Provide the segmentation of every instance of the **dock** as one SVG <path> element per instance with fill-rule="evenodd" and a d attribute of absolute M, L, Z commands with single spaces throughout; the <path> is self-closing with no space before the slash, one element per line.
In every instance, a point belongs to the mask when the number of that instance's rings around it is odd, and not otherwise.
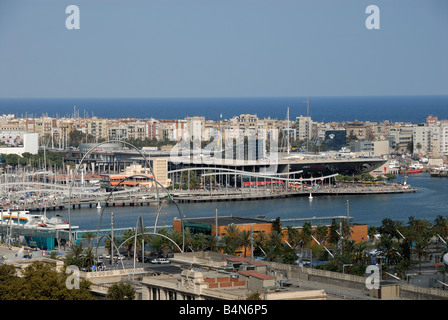
<path fill-rule="evenodd" d="M 336 188 L 295 191 L 278 191 L 226 192 L 214 192 L 207 194 L 205 192 L 188 194 L 176 193 L 172 195 L 174 200 L 180 203 L 205 202 L 236 201 L 247 201 L 256 200 L 275 199 L 295 197 L 333 196 L 348 195 L 363 195 L 386 194 L 414 193 L 418 190 L 414 188 L 391 187 L 355 188 Z"/>
<path fill-rule="evenodd" d="M 324 188 L 305 190 L 287 190 L 282 189 L 264 190 L 250 189 L 206 190 L 180 190 L 170 191 L 170 196 L 173 201 L 180 203 L 214 202 L 229 201 L 248 201 L 297 197 L 356 195 L 398 194 L 403 193 L 415 193 L 418 189 L 393 186 L 384 186 L 380 187 L 348 187 Z M 99 203 L 101 207 L 123 207 L 146 206 L 157 206 L 156 196 L 154 192 L 150 193 L 145 193 L 136 193 L 130 196 L 106 200 L 105 196 L 97 197 L 91 197 L 84 199 L 73 199 L 69 203 L 67 199 L 51 203 L 47 203 L 45 209 L 39 204 L 31 204 L 24 206 L 20 206 L 22 210 L 34 211 L 53 210 L 64 210 L 70 206 L 71 209 L 90 208 L 96 208 Z M 161 202 L 168 198 L 168 194 L 160 193 Z M 7 207 L 2 208 L 7 210 Z"/>

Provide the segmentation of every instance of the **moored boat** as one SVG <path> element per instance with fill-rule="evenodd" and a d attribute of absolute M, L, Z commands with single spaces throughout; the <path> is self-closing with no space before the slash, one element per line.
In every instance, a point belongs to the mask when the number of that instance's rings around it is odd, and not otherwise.
<path fill-rule="evenodd" d="M 79 226 L 69 226 L 68 222 L 63 221 L 61 216 L 57 215 L 49 219 L 46 215 L 36 214 L 31 213 L 26 210 L 16 211 L 12 211 L 8 210 L 0 213 L 0 224 L 6 224 L 19 225 L 27 228 L 31 228 L 61 230 L 77 229 Z"/>
<path fill-rule="evenodd" d="M 423 171 L 423 165 L 417 162 L 414 162 L 416 163 L 412 163 L 409 167 L 402 167 L 400 171 L 400 174 L 415 174 L 422 173 Z"/>

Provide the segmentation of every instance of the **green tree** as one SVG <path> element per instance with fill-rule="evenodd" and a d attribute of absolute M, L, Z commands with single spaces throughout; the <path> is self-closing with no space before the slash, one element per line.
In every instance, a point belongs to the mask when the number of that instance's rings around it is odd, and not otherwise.
<path fill-rule="evenodd" d="M 448 219 L 440 215 L 438 215 L 435 219 L 432 227 L 434 234 L 439 236 L 445 240 L 445 242 L 448 238 Z"/>
<path fill-rule="evenodd" d="M 261 293 L 257 291 L 253 292 L 251 292 L 246 295 L 245 300 L 263 300 L 262 297 Z"/>
<path fill-rule="evenodd" d="M 0 299 L 5 300 L 95 300 L 95 297 L 90 293 L 89 288 L 91 284 L 89 281 L 81 280 L 79 289 L 68 289 L 66 283 L 68 276 L 65 272 L 58 273 L 55 269 L 56 264 L 46 263 L 35 261 L 22 270 L 22 276 L 18 277 L 13 270 L 11 266 L 5 265 L 0 266 Z"/>
<path fill-rule="evenodd" d="M 200 181 L 197 176 L 196 173 L 196 171 L 192 170 L 190 171 L 183 171 L 181 177 L 181 179 L 184 185 L 188 188 L 188 184 L 190 189 L 200 189 Z M 189 168 L 190 167 L 185 167 L 185 169 Z"/>
<path fill-rule="evenodd" d="M 416 145 L 416 149 L 418 150 L 419 154 L 422 147 L 421 143 L 419 141 Z"/>
<path fill-rule="evenodd" d="M 385 258 L 387 262 L 387 266 L 390 267 L 390 265 L 398 263 L 400 261 L 401 257 L 400 253 L 398 249 L 398 243 L 388 236 L 382 235 L 381 234 L 380 239 L 378 246 L 379 250 L 381 250 L 382 254 Z"/>
<path fill-rule="evenodd" d="M 196 233 L 195 235 L 194 233 L 193 240 L 194 238 L 193 245 L 194 251 L 203 251 L 207 248 L 207 244 L 206 235 L 203 233 Z"/>
<path fill-rule="evenodd" d="M 298 258 L 297 253 L 297 251 L 293 249 L 288 246 L 288 247 L 285 246 L 281 253 L 282 258 L 281 262 L 285 264 L 295 264 Z"/>
<path fill-rule="evenodd" d="M 136 291 L 133 287 L 130 282 L 118 282 L 120 283 L 115 283 L 108 288 L 106 299 L 109 300 L 133 300 L 135 297 Z"/>
<path fill-rule="evenodd" d="M 268 236 L 268 241 L 273 245 L 278 248 L 281 248 L 283 245 L 283 235 L 282 233 L 277 231 L 278 230 L 273 230 Z"/>
<path fill-rule="evenodd" d="M 325 225 L 318 225 L 314 230 L 312 233 L 313 233 L 313 235 L 319 243 L 319 244 L 323 244 L 323 243 L 328 236 L 328 227 Z"/>
<path fill-rule="evenodd" d="M 273 222 L 272 226 L 273 230 L 277 231 L 278 232 L 282 232 L 281 223 L 280 217 L 277 217 Z"/>
<path fill-rule="evenodd" d="M 394 181 L 397 177 L 396 175 L 391 173 L 387 173 L 386 176 L 387 181 L 390 182 Z"/>
<path fill-rule="evenodd" d="M 264 256 L 265 254 L 266 253 L 262 251 L 266 248 L 267 235 L 265 231 L 263 231 L 256 233 L 254 236 L 254 255 L 259 256 Z"/>
<path fill-rule="evenodd" d="M 248 256 L 247 255 L 247 247 L 251 245 L 251 232 L 247 230 L 244 230 L 240 232 L 238 237 L 240 246 L 242 246 L 244 249 L 244 257 Z"/>
<path fill-rule="evenodd" d="M 130 229 L 123 232 L 123 236 L 124 244 L 123 244 L 127 252 L 127 256 L 128 258 L 132 256 L 132 252 L 134 247 L 135 237 L 135 231 L 134 229 Z"/>
<path fill-rule="evenodd" d="M 205 241 L 206 241 L 206 245 L 212 252 L 216 252 L 218 247 L 218 238 L 213 234 L 209 235 L 207 235 Z"/>
<path fill-rule="evenodd" d="M 225 245 L 224 252 L 228 254 L 234 254 L 236 250 L 240 245 L 239 240 L 239 229 L 237 225 L 231 224 L 224 228 L 225 233 L 223 238 L 224 238 Z"/>
<path fill-rule="evenodd" d="M 414 243 L 415 243 L 414 250 L 414 254 L 416 254 L 418 258 L 419 262 L 419 273 L 421 273 L 421 266 L 422 258 L 426 258 L 429 256 L 430 252 L 429 247 L 431 240 L 432 236 L 430 232 L 426 231 L 419 236 Z"/>
<path fill-rule="evenodd" d="M 375 240 L 375 236 L 377 233 L 376 227 L 374 226 L 369 226 L 368 230 L 368 234 L 369 240 L 372 244 Z"/>
<path fill-rule="evenodd" d="M 301 243 L 302 248 L 304 248 L 311 243 L 312 237 L 311 238 L 312 232 L 312 227 L 310 222 L 308 221 L 306 222 L 305 222 L 300 233 L 300 237 Z"/>
<path fill-rule="evenodd" d="M 297 246 L 300 240 L 300 235 L 297 228 L 295 228 L 291 226 L 287 226 L 287 240 L 291 247 L 295 249 Z"/>
<path fill-rule="evenodd" d="M 87 241 L 89 249 L 90 247 L 91 249 L 91 240 L 96 238 L 96 233 L 90 231 L 84 232 L 80 239 L 83 239 Z"/>
<path fill-rule="evenodd" d="M 393 220 L 389 218 L 382 219 L 382 223 L 380 227 L 378 227 L 378 230 L 381 235 L 387 236 L 391 238 L 395 238 L 399 239 L 402 237 L 399 233 L 402 228 L 402 226 L 401 222 L 397 221 L 393 221 Z"/>
<path fill-rule="evenodd" d="M 337 244 L 338 242 L 340 237 L 338 232 L 339 228 L 339 225 L 335 222 L 337 221 L 333 220 L 329 228 L 329 232 L 328 241 L 329 244 Z"/>
<path fill-rule="evenodd" d="M 82 256 L 84 249 L 82 243 L 81 243 L 76 242 L 71 245 L 67 254 L 64 260 L 66 266 L 73 265 L 77 266 L 79 268 L 83 268 L 84 266 L 84 260 Z"/>
<path fill-rule="evenodd" d="M 173 246 L 174 244 L 168 239 L 171 239 L 171 235 L 170 235 L 169 231 L 164 228 L 158 230 L 158 233 L 164 236 L 161 236 L 157 235 L 150 241 L 152 246 L 156 249 L 162 251 L 163 255 L 166 256 L 170 250 L 173 250 Z"/>

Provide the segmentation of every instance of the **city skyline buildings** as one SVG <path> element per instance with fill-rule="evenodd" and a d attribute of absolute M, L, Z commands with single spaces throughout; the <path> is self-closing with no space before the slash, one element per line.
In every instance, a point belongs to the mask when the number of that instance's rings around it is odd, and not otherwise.
<path fill-rule="evenodd" d="M 228 119 L 214 121 L 202 116 L 188 117 L 181 119 L 157 119 L 153 118 L 141 119 L 130 118 L 112 119 L 94 117 L 90 118 L 83 118 L 75 111 L 72 118 L 56 118 L 44 116 L 39 118 L 17 118 L 12 114 L 0 116 L 0 130 L 2 142 L 24 133 L 39 133 L 40 144 L 52 149 L 64 149 L 70 145 L 70 133 L 77 132 L 83 134 L 80 143 L 93 143 L 110 140 L 153 140 L 177 143 L 192 142 L 194 148 L 203 149 L 202 143 L 213 143 L 218 147 L 226 139 L 241 139 L 242 136 L 261 141 L 269 141 L 275 132 L 278 147 L 283 150 L 305 148 L 304 141 L 306 142 L 306 150 L 325 151 L 325 143 L 330 142 L 329 137 L 337 133 L 339 143 L 335 144 L 340 148 L 344 147 L 340 141 L 347 145 L 353 142 L 363 142 L 388 143 L 380 150 L 403 152 L 408 151 L 412 153 L 423 154 L 438 158 L 448 155 L 448 120 L 429 115 L 424 123 L 391 122 L 387 121 L 379 122 L 363 121 L 325 122 L 316 121 L 309 117 L 298 116 L 292 119 L 261 118 L 252 114 L 241 114 Z M 286 144 L 287 131 L 291 142 Z M 327 150 L 333 150 L 334 146 Z"/>

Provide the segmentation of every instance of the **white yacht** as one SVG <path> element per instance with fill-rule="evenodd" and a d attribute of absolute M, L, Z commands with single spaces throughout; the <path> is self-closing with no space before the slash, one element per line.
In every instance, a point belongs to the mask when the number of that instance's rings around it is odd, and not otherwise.
<path fill-rule="evenodd" d="M 49 219 L 46 215 L 29 213 L 29 211 L 12 211 L 8 210 L 0 213 L 0 224 L 5 224 L 20 225 L 29 228 L 42 229 L 46 229 L 69 230 L 70 228 L 69 224 L 67 222 L 63 221 L 61 216 L 57 215 Z M 72 229 L 77 229 L 79 226 L 71 226 L 71 230 Z"/>

